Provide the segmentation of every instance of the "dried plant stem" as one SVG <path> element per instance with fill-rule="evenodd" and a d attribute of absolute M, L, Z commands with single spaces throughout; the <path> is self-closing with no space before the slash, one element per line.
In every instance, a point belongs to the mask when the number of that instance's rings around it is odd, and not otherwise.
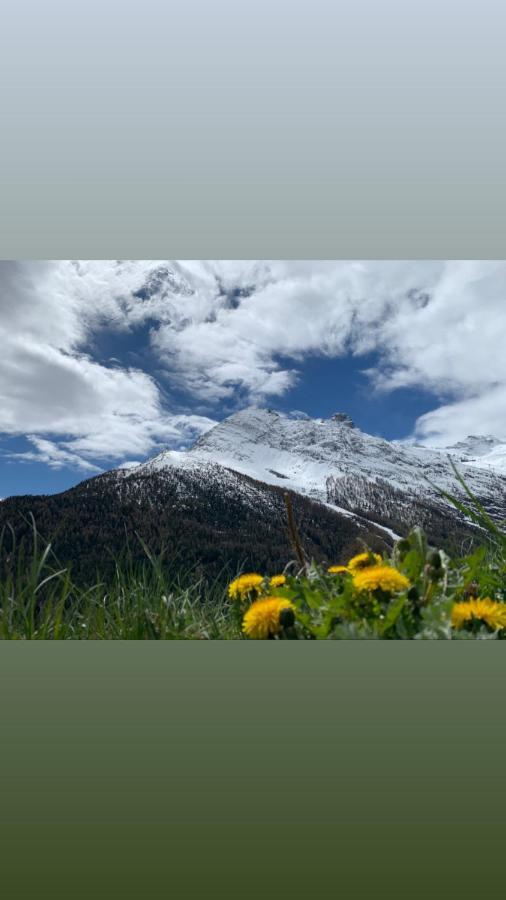
<path fill-rule="evenodd" d="M 305 572 L 307 567 L 306 559 L 302 547 L 295 521 L 290 494 L 286 491 L 284 494 L 285 507 L 287 512 L 288 528 L 291 540 L 297 559 L 302 570 Z"/>

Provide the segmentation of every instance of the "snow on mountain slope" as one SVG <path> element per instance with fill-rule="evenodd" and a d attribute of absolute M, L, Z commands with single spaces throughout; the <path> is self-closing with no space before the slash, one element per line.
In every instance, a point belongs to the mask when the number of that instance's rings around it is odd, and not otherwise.
<path fill-rule="evenodd" d="M 481 468 L 489 468 L 505 476 L 506 476 L 506 443 L 500 441 L 496 438 L 492 436 L 469 436 L 466 440 L 458 443 L 446 449 L 457 459 L 467 464 Z"/>
<path fill-rule="evenodd" d="M 373 485 L 376 498 L 381 491 L 431 504 L 439 508 L 445 505 L 435 485 L 459 496 L 462 492 L 455 479 L 448 458 L 452 456 L 470 488 L 495 515 L 506 516 L 506 478 L 501 469 L 506 447 L 495 439 L 472 438 L 452 448 L 438 450 L 392 442 L 366 434 L 356 427 L 346 414 L 337 414 L 328 420 L 286 415 L 267 409 L 248 408 L 231 416 L 205 434 L 187 451 L 166 451 L 138 468 L 136 472 L 158 471 L 170 467 L 200 470 L 203 476 L 208 465 L 213 463 L 249 476 L 259 481 L 289 489 L 342 510 L 360 508 L 366 486 Z"/>
<path fill-rule="evenodd" d="M 391 442 L 397 446 L 407 447 L 423 453 L 430 452 L 437 453 L 446 458 L 450 455 L 459 468 L 462 462 L 467 466 L 487 470 L 491 470 L 499 475 L 506 476 L 506 443 L 492 436 L 478 436 L 470 435 L 466 439 L 448 447 L 435 447 L 431 448 L 417 444 L 407 444 L 403 442 Z"/>

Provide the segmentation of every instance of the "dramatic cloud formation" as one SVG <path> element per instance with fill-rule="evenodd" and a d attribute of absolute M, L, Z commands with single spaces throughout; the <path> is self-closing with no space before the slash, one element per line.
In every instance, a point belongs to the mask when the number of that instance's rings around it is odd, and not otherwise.
<path fill-rule="evenodd" d="M 381 326 L 374 343 L 382 352 L 386 365 L 372 376 L 380 388 L 390 390 L 400 387 L 423 386 L 451 400 L 418 420 L 416 432 L 420 438 L 435 444 L 452 443 L 470 434 L 492 434 L 506 439 L 506 266 L 504 262 L 451 262 L 444 265 L 438 278 L 428 291 L 427 296 L 415 297 L 408 303 L 400 304 Z"/>
<path fill-rule="evenodd" d="M 213 424 L 213 420 L 197 415 L 172 415 L 164 406 L 159 388 L 152 377 L 139 369 L 108 366 L 93 360 L 90 350 L 94 335 L 103 328 L 125 330 L 135 323 L 135 273 L 127 265 L 91 264 L 84 269 L 77 263 L 0 263 L 0 433 L 27 435 L 36 449 L 24 459 L 37 458 L 57 466 L 71 463 L 91 472 L 86 458 L 120 459 L 134 454 L 144 456 L 157 446 L 191 439 Z M 43 435 L 59 435 L 58 443 L 38 440 Z"/>
<path fill-rule="evenodd" d="M 281 396 L 296 382 L 301 364 L 309 355 L 334 356 L 379 353 L 379 363 L 369 374 L 375 390 L 388 391 L 401 387 L 423 387 L 432 391 L 441 404 L 417 422 L 417 438 L 445 445 L 473 433 L 493 433 L 506 439 L 506 264 L 501 262 L 306 262 L 94 261 L 0 263 L 0 433 L 26 436 L 34 448 L 22 454 L 25 459 L 37 459 L 55 467 L 72 465 L 91 473 L 112 460 L 141 459 L 161 446 L 185 444 L 213 425 L 215 418 L 242 405 Z M 150 354 L 151 366 L 144 366 L 141 353 L 123 360 L 103 357 L 97 350 L 102 336 L 114 334 L 121 340 L 138 335 L 138 348 Z"/>

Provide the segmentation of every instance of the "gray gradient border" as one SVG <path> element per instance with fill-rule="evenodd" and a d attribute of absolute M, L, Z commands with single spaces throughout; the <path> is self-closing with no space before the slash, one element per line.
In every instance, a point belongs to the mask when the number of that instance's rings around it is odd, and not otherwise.
<path fill-rule="evenodd" d="M 0 258 L 503 258 L 506 232 L 504 5 L 497 0 L 469 3 L 429 0 L 354 0 L 299 2 L 257 0 L 174 3 L 73 2 L 72 11 L 60 0 L 19 4 L 6 0 L 0 36 Z"/>
<path fill-rule="evenodd" d="M 504 4 L 393 0 L 296 3 L 158 2 L 17 3 L 6 0 L 0 34 L 0 258 L 503 258 L 506 232 Z M 505 776 L 504 663 L 502 642 L 156 643 L 33 643 L 3 644 L 0 654 L 0 690 L 2 706 L 0 848 L 3 887 L 8 898 L 248 896 L 437 897 L 495 896 L 503 874 Z"/>

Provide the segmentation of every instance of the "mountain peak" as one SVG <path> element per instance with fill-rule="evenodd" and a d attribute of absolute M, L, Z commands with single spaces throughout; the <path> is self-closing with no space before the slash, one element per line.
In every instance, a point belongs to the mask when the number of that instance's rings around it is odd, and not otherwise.
<path fill-rule="evenodd" d="M 279 412 L 273 409 L 251 406 L 236 412 L 203 433 L 190 450 L 166 452 L 142 468 L 135 469 L 128 477 L 134 478 L 155 472 L 183 473 L 186 478 L 222 484 L 218 492 L 226 492 L 231 472 L 317 501 L 349 517 L 357 515 L 394 538 L 400 533 L 402 522 L 423 514 L 447 517 L 450 503 L 443 508 L 438 486 L 448 493 L 459 492 L 447 455 L 455 457 L 471 491 L 483 501 L 490 512 L 502 519 L 506 510 L 504 496 L 506 465 L 506 443 L 496 445 L 494 438 L 471 437 L 452 449 L 440 449 L 401 444 L 368 434 L 355 425 L 347 413 L 337 412 L 327 418 L 308 418 L 299 412 Z"/>
<path fill-rule="evenodd" d="M 268 422 L 277 420 L 309 423 L 314 422 L 323 423 L 332 421 L 346 426 L 352 428 L 357 428 L 352 418 L 349 414 L 342 412 L 336 412 L 328 418 L 314 418 L 307 413 L 299 410 L 295 410 L 287 412 L 281 412 L 275 409 L 268 407 L 249 406 L 233 413 L 223 420 L 221 424 L 226 423 L 245 422 L 250 420 L 255 421 L 266 421 Z"/>
<path fill-rule="evenodd" d="M 334 414 L 330 417 L 332 421 L 339 423 L 351 428 L 356 428 L 356 426 L 350 415 L 345 413 L 339 412 Z"/>

